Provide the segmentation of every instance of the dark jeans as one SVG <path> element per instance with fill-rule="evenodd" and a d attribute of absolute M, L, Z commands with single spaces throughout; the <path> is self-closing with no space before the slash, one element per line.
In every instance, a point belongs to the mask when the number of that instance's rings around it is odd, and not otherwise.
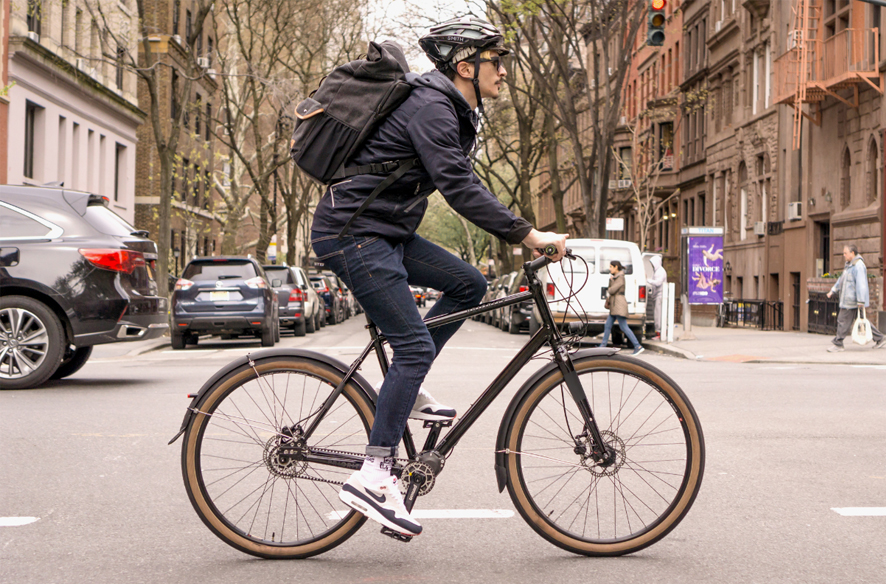
<path fill-rule="evenodd" d="M 832 342 L 839 347 L 843 347 L 844 338 L 851 334 L 853 324 L 858 317 L 858 309 L 847 309 L 841 307 L 838 314 L 837 321 L 837 330 L 836 335 Z M 873 343 L 877 343 L 883 339 L 883 334 L 872 324 L 871 326 Z"/>
<path fill-rule="evenodd" d="M 607 347 L 609 338 L 614 321 L 617 319 L 620 328 L 627 337 L 635 349 L 640 346 L 636 337 L 627 324 L 627 318 L 623 316 L 617 316 L 610 314 L 604 326 L 604 332 L 600 347 Z"/>
<path fill-rule="evenodd" d="M 340 240 L 334 235 L 312 232 L 312 245 L 318 259 L 341 278 L 352 291 L 369 318 L 379 327 L 393 350 L 392 362 L 379 393 L 375 419 L 366 453 L 372 456 L 397 456 L 398 447 L 420 387 L 434 360 L 445 344 L 458 329 L 462 321 L 429 331 L 419 313 L 410 285 L 429 287 L 444 293 L 426 315 L 432 317 L 479 305 L 487 288 L 486 279 L 479 271 L 440 247 L 416 235 L 400 244 L 380 237 L 346 236 Z"/>

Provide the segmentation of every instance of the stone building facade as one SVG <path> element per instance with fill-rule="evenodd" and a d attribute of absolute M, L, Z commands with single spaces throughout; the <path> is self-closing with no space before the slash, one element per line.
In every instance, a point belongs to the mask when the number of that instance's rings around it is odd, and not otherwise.
<path fill-rule="evenodd" d="M 176 153 L 171 218 L 169 274 L 178 275 L 192 257 L 217 255 L 220 251 L 219 226 L 214 210 L 218 202 L 212 187 L 216 170 L 216 142 L 208 125 L 218 116 L 216 93 L 219 89 L 212 70 L 215 42 L 213 28 L 207 24 L 195 45 L 198 72 L 190 85 L 190 95 L 183 96 L 189 53 L 187 39 L 194 25 L 194 5 L 180 0 L 146 0 L 146 12 L 151 18 L 148 29 L 158 31 L 149 37 L 151 52 L 164 66 L 158 68 L 159 104 L 158 109 L 162 136 L 168 136 L 176 115 L 185 110 Z M 151 115 L 138 130 L 136 225 L 154 234 L 159 228 L 160 180 L 160 164 Z M 138 99 L 144 111 L 151 112 L 151 100 L 145 81 L 140 81 Z M 143 51 L 139 59 L 144 62 Z"/>
<path fill-rule="evenodd" d="M 9 101 L 7 94 L 8 74 L 8 67 L 9 25 L 11 4 L 5 1 L 0 7 L 0 184 L 7 184 L 8 125 Z"/>
<path fill-rule="evenodd" d="M 15 3 L 4 2 L 9 28 L 8 52 L 4 54 L 4 75 L 8 71 L 8 121 L 6 141 L 5 182 L 16 184 L 41 184 L 62 181 L 66 187 L 88 191 L 108 197 L 112 209 L 129 221 L 135 218 L 135 173 L 137 129 L 146 117 L 138 105 L 135 74 L 108 57 L 110 51 L 108 27 L 113 27 L 119 38 L 127 39 L 128 46 L 114 49 L 135 50 L 137 18 L 133 0 L 106 3 L 107 22 L 94 19 L 85 0 L 54 2 L 46 0 L 29 0 Z"/>

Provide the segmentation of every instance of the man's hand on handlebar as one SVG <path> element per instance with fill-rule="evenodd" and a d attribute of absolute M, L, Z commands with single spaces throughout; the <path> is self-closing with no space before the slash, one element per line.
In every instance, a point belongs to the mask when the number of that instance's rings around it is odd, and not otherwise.
<path fill-rule="evenodd" d="M 522 243 L 531 249 L 536 257 L 540 257 L 543 253 L 550 259 L 555 262 L 559 261 L 565 256 L 566 242 L 569 234 L 559 234 L 552 232 L 541 232 L 534 229 L 524 239 Z M 555 249 L 555 253 L 548 253 L 554 251 Z"/>

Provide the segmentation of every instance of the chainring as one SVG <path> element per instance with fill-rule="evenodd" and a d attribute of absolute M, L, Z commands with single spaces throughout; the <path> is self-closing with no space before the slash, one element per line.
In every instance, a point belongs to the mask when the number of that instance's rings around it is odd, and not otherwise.
<path fill-rule="evenodd" d="M 411 461 L 405 465 L 402 471 L 400 479 L 401 491 L 405 494 L 409 487 L 415 479 L 414 476 L 423 476 L 424 481 L 419 488 L 418 492 L 418 496 L 423 496 L 429 493 L 432 489 L 435 483 L 435 474 L 432 468 L 428 464 L 417 461 Z"/>

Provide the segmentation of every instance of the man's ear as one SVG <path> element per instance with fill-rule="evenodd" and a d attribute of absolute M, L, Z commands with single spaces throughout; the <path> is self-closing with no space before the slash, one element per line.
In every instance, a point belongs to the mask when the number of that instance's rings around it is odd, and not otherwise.
<path fill-rule="evenodd" d="M 473 79 L 473 65 L 466 61 L 462 61 L 456 64 L 456 71 L 458 75 L 464 78 L 469 79 Z"/>

